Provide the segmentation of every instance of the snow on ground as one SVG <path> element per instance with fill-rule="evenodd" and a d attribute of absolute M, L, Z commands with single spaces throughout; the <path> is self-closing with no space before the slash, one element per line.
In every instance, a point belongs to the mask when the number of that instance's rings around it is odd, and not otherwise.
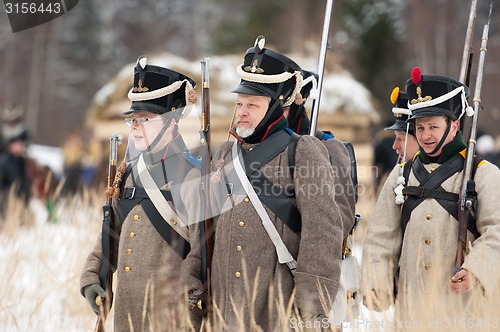
<path fill-rule="evenodd" d="M 94 328 L 96 317 L 89 308 L 85 300 L 79 293 L 79 275 L 85 259 L 94 243 L 100 227 L 99 212 L 98 207 L 84 207 L 81 202 L 60 202 L 59 207 L 57 224 L 47 222 L 47 213 L 43 205 L 35 199 L 30 206 L 36 217 L 35 226 L 19 226 L 13 234 L 0 233 L 0 273 L 1 277 L 0 290 L 0 331 L 89 331 Z"/>
<path fill-rule="evenodd" d="M 96 318 L 83 297 L 79 294 L 79 276 L 86 257 L 93 246 L 100 227 L 101 216 L 100 201 L 97 196 L 94 203 L 82 203 L 82 198 L 71 201 L 60 201 L 57 206 L 58 219 L 56 223 L 47 222 L 47 213 L 43 204 L 36 200 L 32 201 L 30 207 L 36 217 L 35 224 L 31 226 L 20 226 L 13 232 L 0 232 L 0 295 L 0 331 L 35 331 L 39 332 L 50 331 L 91 331 L 95 325 Z M 354 320 L 343 324 L 344 331 L 374 331 L 391 323 L 392 310 L 382 313 L 373 313 L 361 305 L 360 316 Z M 358 245 L 353 248 L 353 253 L 360 261 L 362 248 Z"/>

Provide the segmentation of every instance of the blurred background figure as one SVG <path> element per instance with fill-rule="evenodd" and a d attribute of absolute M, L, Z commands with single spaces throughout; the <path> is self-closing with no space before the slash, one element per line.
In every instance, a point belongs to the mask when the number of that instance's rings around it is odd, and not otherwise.
<path fill-rule="evenodd" d="M 23 110 L 21 106 L 14 104 L 7 104 L 0 115 L 1 120 L 2 120 L 0 129 L 2 136 L 2 151 L 9 139 L 19 134 L 25 127 L 23 120 Z"/>
<path fill-rule="evenodd" d="M 13 126 L 4 131 L 2 126 L 2 142 L 3 150 L 0 155 L 0 209 L 2 213 L 11 208 L 13 203 L 18 207 L 19 212 L 30 210 L 23 208 L 28 205 L 32 192 L 32 183 L 30 177 L 26 155 L 26 149 L 28 137 L 28 132 L 22 123 L 19 125 Z M 22 222 L 27 221 L 28 216 L 24 216 Z"/>
<path fill-rule="evenodd" d="M 480 156 L 500 168 L 500 151 L 499 147 L 500 143 L 500 135 L 496 139 L 492 136 L 488 134 L 483 134 L 477 138 L 476 147 L 476 153 Z"/>
<path fill-rule="evenodd" d="M 19 133 L 11 133 L 11 137 L 5 137 L 4 146 L 4 150 L 0 156 L 0 180 L 2 192 L 4 193 L 9 191 L 14 184 L 15 186 L 15 190 L 16 196 L 27 202 L 29 200 L 31 193 L 31 183 L 28 171 L 25 153 L 28 136 L 27 130 L 22 127 Z"/>
<path fill-rule="evenodd" d="M 79 133 L 75 130 L 71 130 L 67 135 L 66 139 L 63 146 L 64 161 L 63 162 L 63 178 L 64 184 L 62 190 L 62 196 L 74 195 L 80 191 L 82 182 L 82 159 L 84 150 L 82 141 Z"/>

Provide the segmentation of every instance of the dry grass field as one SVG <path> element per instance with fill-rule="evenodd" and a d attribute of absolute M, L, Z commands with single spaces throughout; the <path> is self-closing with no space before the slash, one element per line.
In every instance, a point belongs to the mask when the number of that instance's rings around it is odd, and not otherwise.
<path fill-rule="evenodd" d="M 84 191 L 82 195 L 71 198 L 59 199 L 56 204 L 57 221 L 51 222 L 47 221 L 48 215 L 44 204 L 34 199 L 28 207 L 12 204 L 8 205 L 7 211 L 0 221 L 0 331 L 12 332 L 21 331 L 93 331 L 96 318 L 83 297 L 79 294 L 79 276 L 86 257 L 93 246 L 101 225 L 101 206 L 104 201 L 103 190 L 98 191 Z M 426 331 L 489 331 L 500 330 L 498 297 L 488 305 L 488 310 L 479 311 L 472 319 L 451 321 L 447 328 L 443 325 L 436 327 L 430 325 L 431 320 L 426 318 L 436 314 L 436 306 L 432 305 L 440 296 L 438 288 L 435 293 L 424 299 L 418 309 L 424 316 L 420 318 L 424 323 L 403 328 L 403 330 Z M 371 147 L 367 145 L 357 145 L 358 171 L 360 183 L 360 194 L 357 211 L 364 216 L 354 235 L 353 254 L 361 259 L 362 243 L 376 196 L 371 187 L 371 178 L 373 170 L 369 166 L 371 158 Z M 362 304 L 359 309 L 359 316 L 343 325 L 343 331 L 386 331 L 393 330 L 393 308 L 383 313 L 370 312 Z M 291 312 L 289 307 L 283 314 L 283 321 L 277 322 L 275 331 L 284 331 L 294 327 L 289 320 Z M 175 331 L 180 330 L 174 325 L 160 322 L 161 329 L 154 331 Z M 206 331 L 220 331 L 224 323 L 217 319 L 217 325 L 208 327 Z M 295 325 L 294 331 L 304 331 L 300 326 Z M 484 306 L 483 300 L 478 300 L 477 307 Z M 108 327 L 112 326 L 112 322 L 108 322 Z"/>

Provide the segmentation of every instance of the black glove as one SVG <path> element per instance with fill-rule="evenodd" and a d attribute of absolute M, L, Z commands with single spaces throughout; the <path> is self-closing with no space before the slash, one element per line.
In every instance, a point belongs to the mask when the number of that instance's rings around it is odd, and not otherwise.
<path fill-rule="evenodd" d="M 83 292 L 86 299 L 90 305 L 93 311 L 97 314 L 99 314 L 99 307 L 96 303 L 96 299 L 98 295 L 99 296 L 103 299 L 107 298 L 106 297 L 106 293 L 104 289 L 98 284 L 93 284 L 86 286 L 83 288 Z"/>
<path fill-rule="evenodd" d="M 208 313 L 208 294 L 202 290 L 197 290 L 193 291 L 190 291 L 188 295 L 188 307 L 197 317 L 201 318 L 205 317 Z"/>

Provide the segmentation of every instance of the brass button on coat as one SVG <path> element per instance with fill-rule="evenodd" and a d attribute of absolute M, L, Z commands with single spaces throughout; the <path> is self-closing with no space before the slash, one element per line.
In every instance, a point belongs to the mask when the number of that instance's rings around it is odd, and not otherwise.
<path fill-rule="evenodd" d="M 244 200 L 244 202 L 249 202 L 249 198 L 247 197 L 245 197 Z"/>
<path fill-rule="evenodd" d="M 127 249 L 126 253 L 127 251 L 127 254 L 130 254 L 134 251 L 131 249 Z"/>
<path fill-rule="evenodd" d="M 171 223 L 174 225 L 177 225 L 177 221 L 173 219 L 171 219 Z"/>
<path fill-rule="evenodd" d="M 424 267 L 425 270 L 429 270 L 431 267 L 430 266 L 426 264 Z"/>
<path fill-rule="evenodd" d="M 432 218 L 432 216 L 430 215 L 426 215 L 426 219 L 429 220 L 433 219 Z"/>
<path fill-rule="evenodd" d="M 431 242 L 430 239 L 425 239 L 424 243 L 427 245 L 430 245 Z"/>
<path fill-rule="evenodd" d="M 245 222 L 244 221 L 240 221 L 239 224 L 240 227 L 244 227 L 245 226 Z"/>
<path fill-rule="evenodd" d="M 134 232 L 130 232 L 130 238 L 131 238 L 135 237 L 135 233 Z"/>
<path fill-rule="evenodd" d="M 240 278 L 241 276 L 241 274 L 238 270 L 235 274 L 236 279 L 237 278 Z"/>
<path fill-rule="evenodd" d="M 128 266 L 127 265 L 124 269 L 125 272 L 130 272 L 131 270 L 132 269 Z"/>
<path fill-rule="evenodd" d="M 239 244 L 236 248 L 237 251 L 241 251 L 242 250 L 242 246 L 240 245 Z"/>
<path fill-rule="evenodd" d="M 134 215 L 133 218 L 135 221 L 139 220 L 139 216 L 138 215 Z"/>

